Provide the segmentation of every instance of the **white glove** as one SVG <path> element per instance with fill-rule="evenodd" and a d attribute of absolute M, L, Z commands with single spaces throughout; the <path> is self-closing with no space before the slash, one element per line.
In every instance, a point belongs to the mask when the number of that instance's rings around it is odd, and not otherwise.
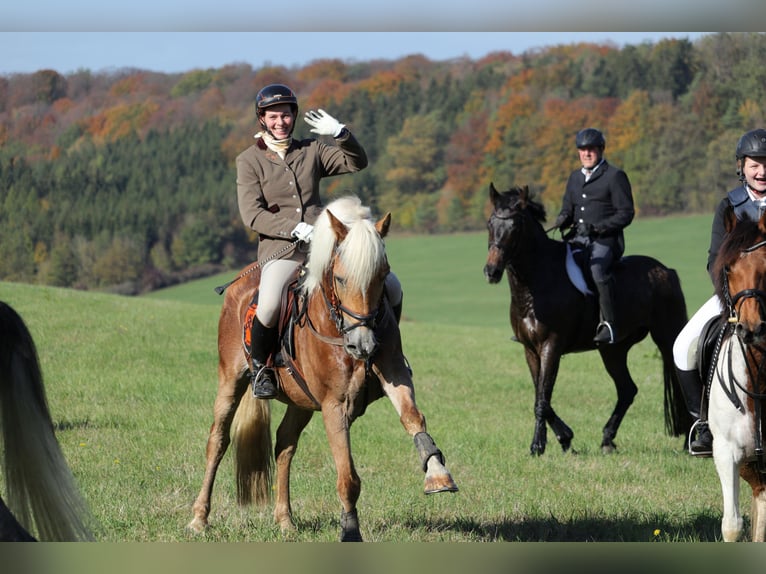
<path fill-rule="evenodd" d="M 291 232 L 291 236 L 297 239 L 306 243 L 309 243 L 311 240 L 313 232 L 313 226 L 307 223 L 303 222 L 299 222 Z"/>
<path fill-rule="evenodd" d="M 309 125 L 314 127 L 310 131 L 320 135 L 329 135 L 335 137 L 337 137 L 345 126 L 333 117 L 321 109 L 316 110 L 318 111 L 310 110 L 305 114 L 304 119 Z"/>

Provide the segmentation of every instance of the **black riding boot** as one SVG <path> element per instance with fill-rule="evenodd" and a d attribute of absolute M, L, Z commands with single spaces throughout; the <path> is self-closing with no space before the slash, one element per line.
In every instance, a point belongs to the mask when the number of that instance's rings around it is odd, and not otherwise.
<path fill-rule="evenodd" d="M 614 278 L 611 278 L 604 282 L 597 282 L 596 285 L 598 293 L 601 321 L 598 325 L 594 341 L 599 344 L 604 343 L 611 344 L 615 342 L 617 338 L 615 319 L 614 304 L 616 291 Z"/>
<path fill-rule="evenodd" d="M 266 366 L 267 361 L 275 346 L 278 332 L 277 327 L 266 327 L 254 316 L 251 333 L 251 366 L 252 390 L 255 397 L 263 399 L 271 399 L 277 396 L 277 383 L 276 374 L 273 369 Z"/>
<path fill-rule="evenodd" d="M 676 369 L 682 391 L 688 410 L 692 417 L 696 420 L 692 428 L 689 439 L 689 452 L 694 456 L 708 457 L 712 455 L 712 448 L 713 438 L 706 420 L 700 420 L 703 385 L 700 374 L 696 369 L 687 371 Z M 692 437 L 696 430 L 696 438 L 692 441 Z"/>

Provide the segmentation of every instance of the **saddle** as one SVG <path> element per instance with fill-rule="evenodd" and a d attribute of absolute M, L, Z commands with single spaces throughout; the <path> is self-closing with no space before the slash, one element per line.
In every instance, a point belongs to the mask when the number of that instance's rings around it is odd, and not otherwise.
<path fill-rule="evenodd" d="M 720 315 L 710 318 L 703 328 L 698 341 L 698 369 L 703 385 L 702 395 L 700 409 L 700 417 L 703 421 L 707 420 L 707 409 L 711 385 L 717 361 L 723 334 L 727 326 L 727 321 L 724 316 Z M 738 401 L 735 396 L 732 400 L 739 409 Z"/>
<path fill-rule="evenodd" d="M 596 292 L 596 287 L 590 270 L 587 253 L 587 248 L 576 242 L 565 241 L 566 249 L 566 257 L 565 262 L 567 274 L 572 284 L 584 295 L 594 295 Z M 623 256 L 614 262 L 612 269 L 612 274 L 616 277 L 618 271 L 624 264 L 625 257 Z"/>
<path fill-rule="evenodd" d="M 268 367 L 280 367 L 285 366 L 284 354 L 286 353 L 291 359 L 295 359 L 295 349 L 293 333 L 295 324 L 305 312 L 305 302 L 298 294 L 303 274 L 301 268 L 293 279 L 284 286 L 281 298 L 281 304 L 278 327 L 278 335 L 279 347 L 277 352 L 269 358 Z M 258 302 L 259 290 L 257 287 L 245 312 L 242 323 L 243 327 L 242 340 L 245 353 L 249 361 L 251 357 L 250 349 L 251 345 L 252 323 L 256 313 Z"/>

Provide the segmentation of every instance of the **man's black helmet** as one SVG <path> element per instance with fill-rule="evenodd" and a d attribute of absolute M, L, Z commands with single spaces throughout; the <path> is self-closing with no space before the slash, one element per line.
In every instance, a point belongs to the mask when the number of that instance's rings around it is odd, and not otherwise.
<path fill-rule="evenodd" d="M 605 139 L 601 131 L 594 128 L 584 128 L 576 134 L 576 147 L 581 148 L 593 146 L 594 147 L 605 147 Z"/>
<path fill-rule="evenodd" d="M 256 114 L 259 116 L 263 114 L 267 108 L 276 105 L 285 103 L 290 104 L 295 114 L 297 114 L 298 108 L 298 104 L 296 95 L 288 86 L 281 84 L 270 84 L 261 89 L 256 96 L 255 105 Z"/>
<path fill-rule="evenodd" d="M 744 134 L 738 141 L 736 149 L 736 157 L 738 161 L 746 157 L 766 157 L 766 130 L 762 129 L 755 129 Z"/>

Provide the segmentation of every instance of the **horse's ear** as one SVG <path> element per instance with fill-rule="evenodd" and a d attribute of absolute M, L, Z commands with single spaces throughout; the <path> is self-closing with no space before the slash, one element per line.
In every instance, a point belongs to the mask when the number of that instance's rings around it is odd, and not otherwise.
<path fill-rule="evenodd" d="M 529 189 L 527 185 L 524 186 L 520 188 L 519 189 L 519 199 L 520 203 L 522 206 L 522 208 L 526 207 L 527 202 L 529 198 Z"/>
<path fill-rule="evenodd" d="M 493 182 L 490 182 L 489 187 L 489 196 L 491 201 L 493 205 L 495 205 L 499 196 L 499 194 L 496 189 Z"/>
<path fill-rule="evenodd" d="M 724 227 L 727 234 L 736 226 L 737 220 L 734 210 L 730 204 L 726 208 L 723 215 L 724 223 Z"/>
<path fill-rule="evenodd" d="M 390 225 L 391 221 L 391 213 L 389 212 L 379 220 L 376 222 L 375 227 L 382 238 L 386 236 L 389 230 Z"/>
<path fill-rule="evenodd" d="M 344 240 L 348 233 L 347 227 L 338 219 L 333 215 L 331 211 L 327 210 L 327 214 L 329 218 L 330 223 L 336 237 L 337 242 L 340 243 Z"/>

